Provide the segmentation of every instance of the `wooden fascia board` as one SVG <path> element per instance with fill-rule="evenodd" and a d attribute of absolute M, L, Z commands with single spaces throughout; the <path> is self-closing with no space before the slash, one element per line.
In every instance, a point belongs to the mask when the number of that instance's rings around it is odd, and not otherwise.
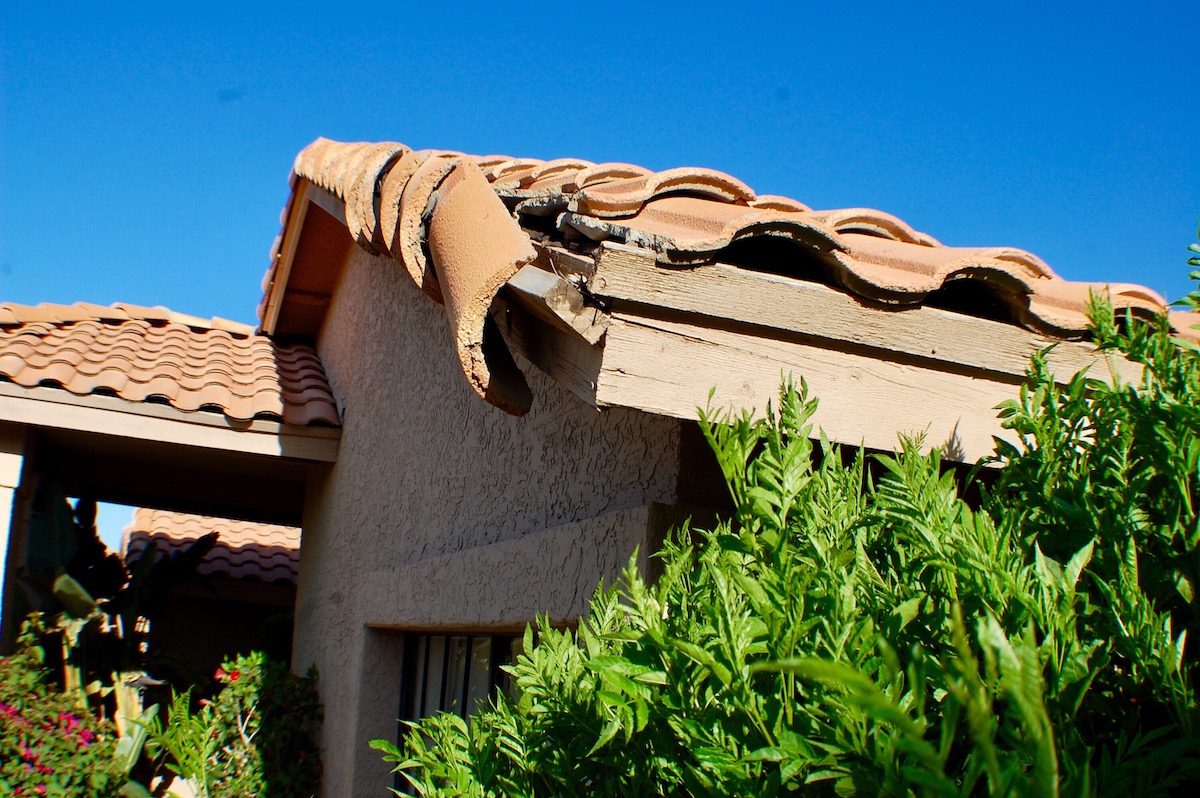
<path fill-rule="evenodd" d="M 537 265 L 530 264 L 523 267 L 507 281 L 504 290 L 513 302 L 544 321 L 566 332 L 577 334 L 590 345 L 598 343 L 607 326 L 607 316 L 601 309 L 588 303 L 583 295 L 573 284 L 556 274 L 541 268 Z"/>
<path fill-rule="evenodd" d="M 129 402 L 115 397 L 95 396 L 79 397 L 59 389 L 49 388 L 26 389 L 16 385 L 0 383 L 0 420 L 25 425 L 100 434 L 186 446 L 315 462 L 332 462 L 336 460 L 340 439 L 340 430 L 330 428 L 300 427 L 259 420 L 239 424 L 214 413 L 187 413 L 165 405 Z"/>
<path fill-rule="evenodd" d="M 992 436 L 1010 437 L 1001 427 L 994 407 L 1017 394 L 1016 380 L 999 380 L 989 373 L 936 371 L 912 362 L 885 359 L 818 346 L 798 338 L 791 340 L 767 339 L 745 331 L 698 326 L 685 321 L 633 316 L 615 311 L 608 331 L 596 395 L 599 406 L 621 406 L 684 419 L 696 419 L 700 408 L 751 410 L 760 416 L 767 402 L 777 397 L 782 379 L 804 380 L 820 404 L 813 421 L 835 442 L 881 450 L 895 449 L 899 435 L 923 436 L 927 448 L 942 446 L 947 459 L 972 463 L 994 451 Z"/>
<path fill-rule="evenodd" d="M 604 244 L 598 253 L 596 273 L 589 283 L 589 291 L 604 298 L 713 318 L 763 326 L 765 338 L 773 336 L 772 329 L 798 334 L 850 350 L 877 352 L 882 359 L 901 355 L 926 361 L 931 369 L 970 369 L 1023 378 L 1033 353 L 1054 346 L 1047 359 L 1052 372 L 1066 378 L 1084 369 L 1104 369 L 1098 376 L 1119 376 L 1122 381 L 1137 382 L 1141 368 L 1110 353 L 1102 353 L 1088 343 L 1052 339 L 1012 325 L 929 307 L 893 308 L 869 306 L 852 296 L 823 285 L 719 264 L 689 269 L 665 269 L 657 266 L 651 253 L 632 247 Z"/>
<path fill-rule="evenodd" d="M 329 192 L 301 177 L 294 188 L 294 197 L 284 227 L 274 276 L 263 312 L 262 331 L 269 336 L 275 334 L 304 225 L 310 203 L 323 209 L 342 224 L 346 226 L 345 205 L 341 200 Z"/>

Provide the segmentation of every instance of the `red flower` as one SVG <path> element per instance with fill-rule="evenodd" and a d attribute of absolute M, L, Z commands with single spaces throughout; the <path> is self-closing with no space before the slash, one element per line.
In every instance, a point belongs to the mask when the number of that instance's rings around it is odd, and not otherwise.
<path fill-rule="evenodd" d="M 240 671 L 236 671 L 229 672 L 229 678 L 231 682 L 237 681 L 240 677 Z"/>

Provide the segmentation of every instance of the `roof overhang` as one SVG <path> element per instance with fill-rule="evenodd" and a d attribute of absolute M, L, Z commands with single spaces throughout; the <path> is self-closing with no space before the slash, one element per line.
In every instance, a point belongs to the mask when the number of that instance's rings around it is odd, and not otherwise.
<path fill-rule="evenodd" d="M 814 420 L 834 442 L 884 450 L 894 448 L 900 435 L 923 437 L 927 447 L 941 446 L 948 459 L 970 463 L 994 452 L 994 437 L 1010 437 L 997 418 L 997 405 L 1016 396 L 1033 353 L 1052 346 L 1050 366 L 1065 378 L 1086 367 L 1098 376 L 1134 381 L 1140 375 L 1135 366 L 1082 342 L 1060 340 L 1009 324 L 925 306 L 894 308 L 870 304 L 824 285 L 720 264 L 681 269 L 664 268 L 646 248 L 604 242 L 594 255 L 584 256 L 561 247 L 537 245 L 538 258 L 507 281 L 490 309 L 508 347 L 595 408 L 622 407 L 693 420 L 701 408 L 765 410 L 785 379 L 804 380 L 821 403 Z M 301 178 L 292 213 L 302 227 L 285 229 L 283 259 L 268 303 L 264 326 L 286 314 L 271 315 L 271 308 L 317 308 L 310 289 L 296 290 L 289 281 L 303 262 L 308 285 L 326 285 L 319 302 L 327 303 L 346 251 L 324 261 L 325 277 L 314 281 L 318 261 L 303 249 L 310 239 L 326 254 L 334 237 L 327 222 L 346 219 L 343 202 Z M 289 319 L 307 319 L 313 333 L 321 319 L 291 309 Z M 343 225 L 340 247 L 353 243 Z"/>
<path fill-rule="evenodd" d="M 994 452 L 994 438 L 1008 436 L 997 418 L 997 404 L 1016 397 L 1033 354 L 1053 345 L 1049 366 L 1064 379 L 1085 368 L 1095 376 L 1133 382 L 1139 369 L 1072 338 L 1087 336 L 1085 307 L 1091 291 L 1107 292 L 1116 307 L 1147 318 L 1164 310 L 1162 298 L 1137 286 L 1065 282 L 1032 254 L 1006 248 L 947 248 L 885 213 L 861 209 L 814 211 L 789 199 L 756 196 L 748 187 L 718 172 L 686 169 L 654 173 L 625 165 L 527 161 L 408 149 L 399 144 L 342 144 L 320 139 L 297 156 L 292 193 L 262 309 L 264 331 L 316 333 L 352 245 L 393 257 L 431 299 L 445 304 L 464 374 L 487 401 L 517 416 L 529 408 L 528 390 L 510 389 L 512 354 L 520 355 L 595 408 L 624 407 L 691 420 L 704 407 L 764 410 L 785 380 L 804 381 L 821 405 L 814 420 L 834 442 L 892 450 L 899 436 L 921 436 L 927 447 L 941 447 L 948 459 L 971 463 Z M 964 286 L 979 293 L 942 295 L 943 310 L 925 299 Z M 780 262 L 780 241 L 793 261 Z M 992 300 L 1005 309 L 990 316 Z"/>
<path fill-rule="evenodd" d="M 264 421 L 229 424 L 217 413 L 185 413 L 166 406 L 131 403 L 114 397 L 96 396 L 77 397 L 55 388 L 24 388 L 0 382 L 0 431 L 26 439 L 31 472 L 53 479 L 69 494 L 114 503 L 297 526 L 301 520 L 305 489 L 314 469 L 336 459 L 340 429 L 295 427 Z"/>
<path fill-rule="evenodd" d="M 312 462 L 332 462 L 336 459 L 340 438 L 340 429 L 324 427 L 303 427 L 262 420 L 238 422 L 216 413 L 200 412 L 187 413 L 166 405 L 130 402 L 119 398 L 99 395 L 77 396 L 56 388 L 25 388 L 9 383 L 0 383 L 0 417 L 7 422 L 42 428 L 98 434 L 126 441 L 147 441 L 191 448 Z"/>
<path fill-rule="evenodd" d="M 634 247 L 603 244 L 585 284 L 592 301 L 607 306 L 605 336 L 592 343 L 571 326 L 567 304 L 560 299 L 537 303 L 509 283 L 494 310 L 509 346 L 596 408 L 625 407 L 686 419 L 696 419 L 701 408 L 749 410 L 761 415 L 785 379 L 804 380 L 820 404 L 813 420 L 834 442 L 883 450 L 895 448 L 899 436 L 922 436 L 927 448 L 939 445 L 950 460 L 971 463 L 994 452 L 993 437 L 1012 438 L 997 419 L 997 405 L 1016 396 L 1033 353 L 1054 345 L 1048 357 L 1052 370 L 1065 378 L 1085 368 L 1101 379 L 1138 380 L 1138 367 L 1086 343 L 1055 340 L 1014 326 L 933 308 L 881 309 L 819 284 L 717 264 L 683 271 L 656 268 L 652 255 Z M 544 248 L 540 262 L 559 270 L 587 268 L 588 262 L 564 250 Z M 564 293 L 571 284 L 559 277 L 547 295 Z"/>

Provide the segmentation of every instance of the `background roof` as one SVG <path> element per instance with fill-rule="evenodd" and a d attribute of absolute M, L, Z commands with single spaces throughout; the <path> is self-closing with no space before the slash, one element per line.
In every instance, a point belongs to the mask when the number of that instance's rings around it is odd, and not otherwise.
<path fill-rule="evenodd" d="M 237 521 L 201 515 L 137 508 L 123 534 L 120 549 L 122 555 L 130 565 L 139 559 L 151 542 L 155 542 L 157 560 L 181 552 L 202 536 L 216 531 L 219 536 L 216 544 L 196 570 L 200 574 L 296 585 L 298 577 L 301 531 L 297 528 L 272 524 Z"/>
<path fill-rule="evenodd" d="M 839 8 L 796 3 L 578 6 L 523 4 L 502 10 L 370 3 L 264 10 L 221 4 L 34 10 L 30 4 L 7 4 L 0 20 L 0 300 L 23 302 L 121 301 L 252 322 L 294 155 L 319 134 L 345 140 L 400 140 L 409 145 L 552 159 L 566 156 L 637 163 L 658 170 L 683 165 L 711 167 L 737 176 L 761 194 L 783 194 L 817 208 L 874 206 L 951 245 L 1012 246 L 1035 253 L 1066 279 L 1138 282 L 1175 299 L 1188 289 L 1184 248 L 1194 239 L 1200 205 L 1199 82 L 1200 3 L 1178 1 L 1133 7 L 1118 3 L 885 4 Z"/>

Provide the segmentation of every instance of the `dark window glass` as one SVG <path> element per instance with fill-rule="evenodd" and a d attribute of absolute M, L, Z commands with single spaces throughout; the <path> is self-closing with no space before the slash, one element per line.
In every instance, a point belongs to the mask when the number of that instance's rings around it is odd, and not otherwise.
<path fill-rule="evenodd" d="M 443 712 L 451 712 L 465 718 L 474 713 L 497 691 L 509 689 L 509 676 L 501 668 L 512 661 L 518 638 L 504 635 L 436 635 L 411 633 L 405 635 L 400 698 L 399 716 L 402 721 L 414 721 Z M 408 792 L 407 780 L 397 774 L 395 789 Z M 408 729 L 402 722 L 398 730 L 398 743 Z"/>

